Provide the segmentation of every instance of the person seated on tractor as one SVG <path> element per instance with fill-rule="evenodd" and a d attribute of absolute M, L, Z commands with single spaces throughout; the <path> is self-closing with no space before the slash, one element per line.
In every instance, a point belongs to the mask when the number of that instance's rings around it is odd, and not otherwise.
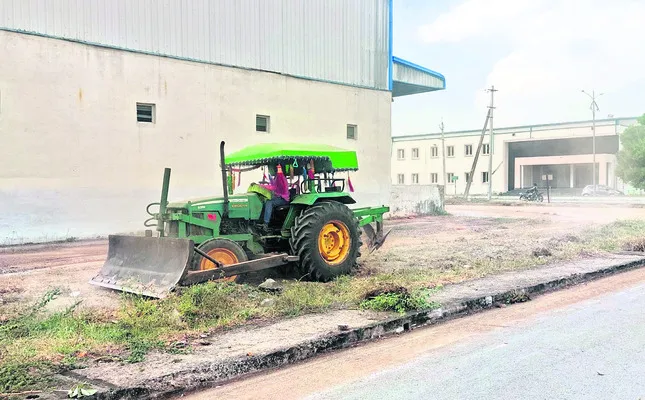
<path fill-rule="evenodd" d="M 290 198 L 290 194 L 287 180 L 283 173 L 280 164 L 276 168 L 277 172 L 275 178 L 269 184 L 260 184 L 259 186 L 263 187 L 271 192 L 271 197 L 264 202 L 263 228 L 267 231 L 274 208 L 289 204 Z"/>

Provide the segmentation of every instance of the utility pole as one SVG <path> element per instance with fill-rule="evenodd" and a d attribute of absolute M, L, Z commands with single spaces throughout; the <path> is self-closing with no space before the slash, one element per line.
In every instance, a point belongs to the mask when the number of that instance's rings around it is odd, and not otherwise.
<path fill-rule="evenodd" d="M 494 94 L 497 90 L 493 86 L 487 90 L 491 93 L 491 97 L 489 109 L 490 128 L 489 143 L 489 155 L 488 178 L 488 200 L 490 201 L 492 198 L 492 168 L 493 164 L 492 162 L 494 151 L 494 137 L 493 122 L 494 100 Z"/>
<path fill-rule="evenodd" d="M 444 126 L 443 119 L 439 125 L 441 132 L 442 154 L 442 171 L 444 187 L 444 191 L 447 185 L 446 168 L 446 158 L 445 149 L 444 130 Z"/>
<path fill-rule="evenodd" d="M 468 200 L 469 193 L 475 172 L 478 160 L 483 143 L 491 113 L 491 109 L 487 110 L 487 114 L 484 125 L 482 129 L 478 146 L 476 150 L 470 172 L 469 177 L 471 179 L 467 179 L 465 192 L 464 193 L 464 199 Z"/>
<path fill-rule="evenodd" d="M 596 138 L 595 119 L 596 111 L 599 111 L 599 108 L 596 102 L 595 90 L 592 90 L 592 95 L 582 89 L 582 93 L 586 94 L 592 101 L 590 105 L 590 109 L 592 110 L 592 136 L 593 134 L 592 143 L 592 154 L 593 152 L 592 161 L 592 182 L 594 189 L 594 195 L 597 189 L 596 174 Z M 603 95 L 601 92 L 598 96 L 599 97 Z"/>

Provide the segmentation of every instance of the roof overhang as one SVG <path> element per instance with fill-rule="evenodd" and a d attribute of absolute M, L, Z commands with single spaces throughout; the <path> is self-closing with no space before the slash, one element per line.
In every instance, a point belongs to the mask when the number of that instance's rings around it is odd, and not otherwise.
<path fill-rule="evenodd" d="M 260 143 L 248 146 L 236 152 L 231 153 L 225 156 L 225 162 L 227 166 L 251 166 L 285 164 L 305 167 L 309 161 L 313 160 L 315 165 L 315 171 L 320 172 L 345 171 L 353 171 L 358 170 L 357 156 L 355 150 L 347 150 L 333 146 L 324 144 L 300 143 Z"/>
<path fill-rule="evenodd" d="M 397 97 L 446 89 L 445 76 L 439 73 L 415 64 L 397 57 L 392 57 L 393 65 L 392 90 L 392 96 Z"/>

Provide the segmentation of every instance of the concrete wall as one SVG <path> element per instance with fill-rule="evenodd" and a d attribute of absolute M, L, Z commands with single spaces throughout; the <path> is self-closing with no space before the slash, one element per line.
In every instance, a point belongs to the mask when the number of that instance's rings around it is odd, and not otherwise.
<path fill-rule="evenodd" d="M 379 205 L 388 203 L 390 188 L 390 119 L 391 93 L 304 80 L 276 74 L 203 64 L 145 55 L 22 34 L 0 31 L 0 131 L 3 141 L 0 151 L 0 206 L 4 211 L 0 219 L 0 243 L 67 236 L 84 236 L 142 229 L 145 204 L 158 200 L 164 166 L 172 167 L 170 199 L 219 194 L 218 146 L 220 140 L 226 140 L 228 152 L 252 143 L 288 141 L 326 143 L 357 150 L 361 170 L 351 176 L 360 205 Z M 156 104 L 156 124 L 139 123 L 136 119 L 136 102 Z M 255 132 L 255 114 L 270 115 L 270 133 Z M 346 139 L 346 124 L 357 124 L 357 140 Z M 252 177 L 243 175 L 243 184 L 248 184 Z"/>
<path fill-rule="evenodd" d="M 393 185 L 390 200 L 390 211 L 387 215 L 388 218 L 392 218 L 419 215 L 428 215 L 435 214 L 444 210 L 444 187 L 441 185 Z"/>
<path fill-rule="evenodd" d="M 184 59 L 281 73 L 289 75 L 364 87 L 388 89 L 388 80 L 391 1 L 387 0 L 170 0 L 159 1 L 149 0 L 1 0 L 0 5 L 0 29 L 34 33 L 50 37 Z"/>

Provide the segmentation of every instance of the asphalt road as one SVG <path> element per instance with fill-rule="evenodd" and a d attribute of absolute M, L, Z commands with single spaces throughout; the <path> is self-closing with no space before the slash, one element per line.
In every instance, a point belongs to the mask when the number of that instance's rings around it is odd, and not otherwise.
<path fill-rule="evenodd" d="M 430 397 L 436 399 L 639 399 L 645 394 L 645 287 L 642 285 L 537 318 L 524 325 L 497 332 L 434 354 L 426 354 L 403 365 L 376 373 L 358 381 L 335 387 L 330 390 L 310 396 L 309 399 L 373 399 L 396 398 L 419 399 Z"/>
<path fill-rule="evenodd" d="M 211 390 L 186 396 L 191 399 L 229 398 L 244 399 L 302 398 L 313 399 L 614 399 L 645 399 L 645 269 L 621 274 L 563 291 L 539 297 L 530 302 L 498 309 L 428 328 L 419 329 L 397 337 L 317 358 L 311 361 L 259 375 Z"/>

